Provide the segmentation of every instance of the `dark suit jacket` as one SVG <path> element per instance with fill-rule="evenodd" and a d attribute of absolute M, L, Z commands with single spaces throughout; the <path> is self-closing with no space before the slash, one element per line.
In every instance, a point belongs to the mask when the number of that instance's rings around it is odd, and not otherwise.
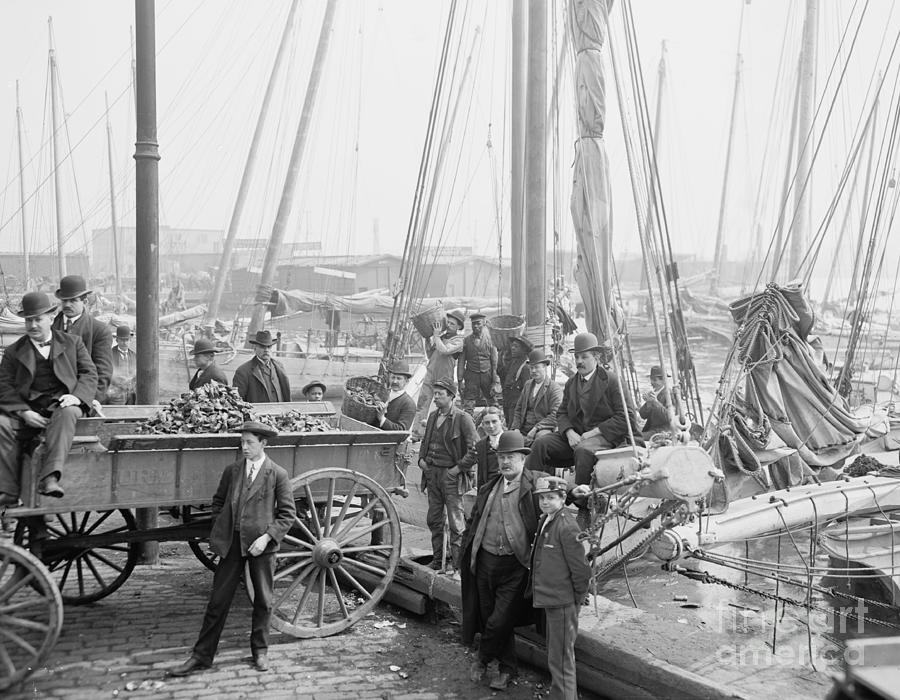
<path fill-rule="evenodd" d="M 69 329 L 69 334 L 80 336 L 97 371 L 97 385 L 94 398 L 101 403 L 105 401 L 107 389 L 113 373 L 112 346 L 113 342 L 109 326 L 96 319 L 85 310 L 80 317 Z M 62 332 L 64 324 L 64 315 L 60 312 L 54 319 L 51 328 Z"/>
<path fill-rule="evenodd" d="M 444 445 L 457 467 L 478 439 L 477 431 L 472 418 L 465 412 L 452 405 L 450 414 L 451 426 Z M 439 412 L 435 410 L 429 415 L 420 448 L 419 459 L 427 461 L 431 438 Z"/>
<path fill-rule="evenodd" d="M 96 395 L 97 371 L 84 344 L 79 336 L 53 330 L 50 357 L 52 361 L 54 374 L 67 388 L 68 392 L 79 398 L 84 406 L 88 407 Z M 35 361 L 33 346 L 28 336 L 23 336 L 6 349 L 0 362 L 0 410 L 10 414 L 31 408 L 27 401 L 34 377 Z"/>
<path fill-rule="evenodd" d="M 202 375 L 198 377 L 200 370 L 197 370 L 189 382 L 189 389 L 193 390 L 212 382 L 216 382 L 225 386 L 229 385 L 227 377 L 219 366 L 214 362 L 204 370 Z"/>
<path fill-rule="evenodd" d="M 486 436 L 478 440 L 459 464 L 460 470 L 470 471 L 477 466 L 477 470 L 474 476 L 474 484 L 479 487 L 499 473 L 499 465 L 496 452 L 490 446 L 490 438 Z"/>
<path fill-rule="evenodd" d="M 581 381 L 581 376 L 577 373 L 567 381 L 558 415 L 558 432 L 563 435 L 571 428 L 580 434 L 594 428 L 599 428 L 601 435 L 615 447 L 628 439 L 628 426 L 627 419 L 631 418 L 633 435 L 640 438 L 633 407 L 623 402 L 618 378 L 614 373 L 598 366 L 592 379 L 583 416 L 578 414 L 579 402 L 577 382 Z M 631 402 L 625 390 L 626 401 Z"/>
<path fill-rule="evenodd" d="M 273 401 L 267 393 L 261 367 L 255 356 L 237 368 L 233 377 L 233 384 L 244 400 L 253 403 L 264 403 Z M 290 383 L 283 367 L 277 360 L 271 360 L 275 370 L 276 378 L 279 383 L 283 402 L 291 401 Z"/>
<path fill-rule="evenodd" d="M 135 388 L 136 366 L 136 353 L 128 347 L 124 359 L 118 347 L 113 347 L 112 354 L 113 372 L 110 383 L 107 388 L 106 403 L 111 404 L 117 403 L 131 405 L 136 404 Z"/>
<path fill-rule="evenodd" d="M 409 431 L 417 411 L 416 402 L 405 392 L 389 402 L 388 401 L 384 423 L 379 426 L 379 422 L 377 416 L 371 424 L 384 430 L 392 430 Z"/>
<path fill-rule="evenodd" d="M 532 400 L 531 395 L 534 384 L 534 380 L 529 379 L 524 386 L 516 405 L 513 419 L 510 430 L 518 430 L 523 428 L 523 422 L 530 404 L 539 420 L 534 426 L 527 426 L 528 431 L 535 427 L 539 430 L 555 430 L 557 425 L 557 414 L 563 398 L 563 388 L 548 378 L 538 392 L 537 396 Z"/>
<path fill-rule="evenodd" d="M 499 474 L 479 488 L 471 519 L 464 534 L 460 562 L 460 570 L 462 585 L 462 606 L 463 610 L 462 639 L 464 643 L 471 643 L 476 633 L 483 631 L 485 621 L 481 619 L 478 591 L 471 563 L 473 541 L 481 518 L 483 517 L 488 497 L 502 475 Z M 542 472 L 525 469 L 522 474 L 520 483 L 518 508 L 525 527 L 528 541 L 533 541 L 537 528 L 540 511 L 538 501 L 539 497 L 533 493 L 537 478 L 549 476 Z M 517 615 L 516 626 L 530 624 L 534 621 L 531 598 L 524 599 Z"/>
<path fill-rule="evenodd" d="M 643 431 L 644 436 L 649 439 L 652 435 L 658 432 L 665 432 L 671 430 L 668 407 L 671 406 L 671 402 L 668 391 L 663 387 L 656 393 L 656 397 L 644 402 L 639 411 L 640 416 L 645 419 L 646 423 L 644 424 Z"/>
<path fill-rule="evenodd" d="M 253 541 L 263 534 L 269 533 L 271 540 L 265 551 L 269 553 L 279 550 L 281 540 L 293 524 L 296 512 L 290 480 L 285 470 L 267 457 L 246 494 L 239 528 L 242 556 L 247 556 L 247 552 Z M 212 527 L 210 533 L 210 545 L 214 552 L 223 558 L 227 555 L 235 532 L 234 513 L 234 498 L 243 496 L 234 492 L 242 483 L 246 460 L 242 458 L 224 469 L 217 491 L 212 500 Z"/>
<path fill-rule="evenodd" d="M 533 543 L 531 561 L 531 583 L 534 607 L 551 608 L 581 603 L 588 590 L 591 572 L 582 544 L 576 540 L 581 531 L 573 514 L 563 507 L 553 518 L 544 530 L 539 530 L 548 516 L 542 514 L 538 527 L 539 533 Z"/>

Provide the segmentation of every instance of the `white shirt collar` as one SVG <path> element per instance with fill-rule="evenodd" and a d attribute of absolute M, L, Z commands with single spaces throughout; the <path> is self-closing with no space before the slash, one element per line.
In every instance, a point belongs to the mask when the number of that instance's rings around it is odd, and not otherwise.
<path fill-rule="evenodd" d="M 83 315 L 83 313 L 77 316 L 73 317 L 65 317 L 64 325 L 68 325 L 70 326 L 79 320 Z"/>
<path fill-rule="evenodd" d="M 245 469 L 245 473 L 249 474 L 251 470 L 257 475 L 265 459 L 265 455 L 264 455 L 254 462 L 248 459 L 245 459 L 246 465 Z"/>
<path fill-rule="evenodd" d="M 405 393 L 405 389 L 395 391 L 391 390 L 389 394 L 388 402 L 392 401 L 397 398 L 401 396 Z"/>
<path fill-rule="evenodd" d="M 587 375 L 582 377 L 583 381 L 588 382 L 590 382 L 593 378 L 596 373 L 597 369 L 595 368 L 594 370 Z"/>
<path fill-rule="evenodd" d="M 500 434 L 499 434 L 495 436 L 488 435 L 489 443 L 492 448 L 496 449 L 498 445 L 500 436 Z"/>

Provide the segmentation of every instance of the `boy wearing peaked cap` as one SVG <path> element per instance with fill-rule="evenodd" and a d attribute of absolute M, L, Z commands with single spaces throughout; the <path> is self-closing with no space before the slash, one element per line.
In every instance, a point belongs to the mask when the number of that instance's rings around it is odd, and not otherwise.
<path fill-rule="evenodd" d="M 546 637 L 549 668 L 552 680 L 549 697 L 555 700 L 577 700 L 577 688 L 574 646 L 577 635 L 579 609 L 589 587 L 591 570 L 586 561 L 585 550 L 578 538 L 580 531 L 574 515 L 564 507 L 567 488 L 566 480 L 556 477 L 537 478 L 534 494 L 538 495 L 542 514 L 531 552 L 531 585 L 534 607 L 544 609 L 546 621 Z"/>

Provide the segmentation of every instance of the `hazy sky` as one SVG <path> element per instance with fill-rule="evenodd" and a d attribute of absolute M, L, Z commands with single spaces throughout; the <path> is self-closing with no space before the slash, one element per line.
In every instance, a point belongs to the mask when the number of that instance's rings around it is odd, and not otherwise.
<path fill-rule="evenodd" d="M 642 0 L 632 3 L 648 98 L 654 109 L 661 41 L 668 42 L 668 74 L 659 157 L 675 250 L 710 255 L 715 234 L 740 22 L 744 72 L 727 219 L 731 256 L 748 255 L 764 153 L 762 229 L 766 241 L 773 228 L 783 172 L 783 155 L 790 118 L 788 87 L 774 88 L 794 78 L 804 2 L 800 0 Z M 341 0 L 288 238 L 321 241 L 326 253 L 402 251 L 449 2 L 435 0 Z M 15 116 L 15 81 L 19 79 L 25 126 L 27 220 L 32 250 L 50 250 L 54 238 L 47 94 L 48 19 L 51 15 L 67 118 L 65 150 L 73 149 L 62 179 L 68 250 L 85 247 L 93 229 L 110 225 L 104 94 L 108 92 L 114 141 L 118 218 L 121 225 L 133 225 L 134 113 L 130 83 L 129 28 L 133 23 L 133 3 L 120 0 L 6 0 L 0 34 L 1 89 L 0 150 L 5 168 L 0 189 L 0 250 L 19 250 L 20 238 Z M 157 73 L 162 223 L 175 227 L 226 228 L 276 46 L 287 14 L 289 1 L 158 0 L 157 5 Z M 453 79 L 461 83 L 467 54 L 472 53 L 434 216 L 444 245 L 473 245 L 478 253 L 497 255 L 499 228 L 508 252 L 508 108 L 509 2 L 503 0 L 460 2 L 459 55 Z M 240 236 L 267 237 L 271 231 L 325 1 L 304 0 L 286 74 L 280 81 Z M 824 212 L 865 101 L 869 80 L 885 62 L 899 25 L 890 0 L 872 0 L 820 160 L 814 211 Z M 636 251 L 634 206 L 615 95 L 611 91 L 607 143 L 612 168 L 616 249 Z M 565 246 L 573 241 L 567 209 L 571 182 L 574 102 L 568 66 L 559 97 L 558 214 Z M 819 55 L 820 75 L 826 76 L 851 10 L 857 18 L 866 2 L 822 2 Z M 616 2 L 613 30 L 621 36 L 621 4 Z M 557 26 L 561 27 L 561 3 L 551 3 Z"/>

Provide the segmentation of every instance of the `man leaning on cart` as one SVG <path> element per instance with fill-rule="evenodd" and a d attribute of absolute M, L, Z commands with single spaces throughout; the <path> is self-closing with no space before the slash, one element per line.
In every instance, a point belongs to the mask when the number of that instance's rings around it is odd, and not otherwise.
<path fill-rule="evenodd" d="M 56 306 L 44 292 L 29 292 L 22 297 L 22 309 L 17 314 L 24 318 L 26 334 L 7 348 L 0 363 L 0 507 L 18 505 L 20 490 L 20 455 L 22 446 L 40 439 L 43 443 L 40 463 L 34 465 L 33 473 L 40 479 L 38 489 L 43 496 L 61 497 L 65 494 L 59 484 L 65 461 L 74 437 L 76 420 L 88 412 L 97 389 L 97 372 L 87 349 L 79 336 L 51 329 Z"/>

